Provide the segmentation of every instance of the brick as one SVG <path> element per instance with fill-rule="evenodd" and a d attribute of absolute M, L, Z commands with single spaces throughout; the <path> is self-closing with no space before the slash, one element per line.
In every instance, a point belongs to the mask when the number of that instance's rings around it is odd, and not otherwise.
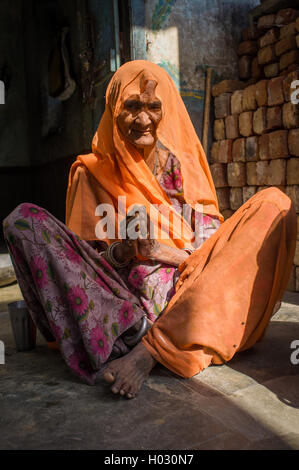
<path fill-rule="evenodd" d="M 246 161 L 258 161 L 259 159 L 259 154 L 258 137 L 256 136 L 251 136 L 246 138 L 245 148 L 246 150 Z"/>
<path fill-rule="evenodd" d="M 227 187 L 228 186 L 227 179 L 227 165 L 222 163 L 215 163 L 211 165 L 210 164 L 210 168 L 215 188 Z"/>
<path fill-rule="evenodd" d="M 282 128 L 282 108 L 279 106 L 275 106 L 273 107 L 267 108 L 266 121 L 266 126 L 268 131 L 271 131 Z"/>
<path fill-rule="evenodd" d="M 297 239 L 296 244 L 296 246 L 294 258 L 294 262 L 295 266 L 299 266 L 299 242 Z"/>
<path fill-rule="evenodd" d="M 296 29 L 299 33 L 299 17 L 297 18 L 295 24 L 296 22 Z"/>
<path fill-rule="evenodd" d="M 282 82 L 284 97 L 285 101 L 290 101 L 292 92 L 296 89 L 295 88 L 291 88 L 292 83 L 297 80 L 299 81 L 299 65 L 297 70 L 290 73 L 283 79 L 283 84 Z"/>
<path fill-rule="evenodd" d="M 243 202 L 243 195 L 242 188 L 240 187 L 232 187 L 230 190 L 230 206 L 232 210 L 237 210 L 242 206 Z"/>
<path fill-rule="evenodd" d="M 283 38 L 278 42 L 275 45 L 275 52 L 277 56 L 280 56 L 285 53 L 296 48 L 296 42 L 295 35 L 290 35 Z"/>
<path fill-rule="evenodd" d="M 241 189 L 243 189 L 243 203 L 247 202 L 256 192 L 256 186 L 245 186 Z"/>
<path fill-rule="evenodd" d="M 231 101 L 231 111 L 232 115 L 236 114 L 240 114 L 243 111 L 242 104 L 243 90 L 238 90 L 233 93 L 232 92 Z"/>
<path fill-rule="evenodd" d="M 285 159 L 278 159 L 274 160 L 271 160 L 269 164 L 268 171 L 268 175 L 267 184 L 270 186 L 282 186 L 286 184 L 286 165 L 287 163 Z"/>
<path fill-rule="evenodd" d="M 255 134 L 259 134 L 260 135 L 266 132 L 267 130 L 267 122 L 266 118 L 267 108 L 265 107 L 259 107 L 253 114 L 253 130 Z"/>
<path fill-rule="evenodd" d="M 272 106 L 279 105 L 284 103 L 284 96 L 283 92 L 282 83 L 284 78 L 282 77 L 277 77 L 268 81 L 268 86 L 267 90 L 268 92 L 268 106 Z"/>
<path fill-rule="evenodd" d="M 299 185 L 299 159 L 297 158 L 289 158 L 287 162 L 287 185 Z"/>
<path fill-rule="evenodd" d="M 227 163 L 231 161 L 232 159 L 232 140 L 230 139 L 227 139 L 219 141 L 219 145 L 218 162 L 221 163 Z"/>
<path fill-rule="evenodd" d="M 299 127 L 299 106 L 290 102 L 283 104 L 282 110 L 282 114 L 283 122 L 284 127 L 288 129 L 297 128 Z"/>
<path fill-rule="evenodd" d="M 269 173 L 269 162 L 267 161 L 258 161 L 256 164 L 257 184 L 258 186 L 267 185 Z"/>
<path fill-rule="evenodd" d="M 274 63 L 270 64 L 265 66 L 264 67 L 263 71 L 266 78 L 273 78 L 279 75 L 279 70 L 280 70 L 278 61 Z"/>
<path fill-rule="evenodd" d="M 232 160 L 235 162 L 244 162 L 246 161 L 245 152 L 245 138 L 239 138 L 234 141 L 232 145 Z"/>
<path fill-rule="evenodd" d="M 211 147 L 210 153 L 210 157 L 211 163 L 218 162 L 219 154 L 219 150 L 220 142 L 218 141 L 213 143 Z"/>
<path fill-rule="evenodd" d="M 268 186 L 261 186 L 257 187 L 257 193 L 266 189 L 268 189 Z"/>
<path fill-rule="evenodd" d="M 299 213 L 299 185 L 294 185 L 290 186 L 286 186 L 286 194 L 292 201 L 294 205 L 296 213 Z"/>
<path fill-rule="evenodd" d="M 296 37 L 296 47 L 299 48 L 299 34 L 297 34 Z"/>
<path fill-rule="evenodd" d="M 282 70 L 289 66 L 298 62 L 299 62 L 299 51 L 297 50 L 292 50 L 280 56 L 280 60 L 279 65 L 280 63 L 280 70 Z"/>
<path fill-rule="evenodd" d="M 249 162 L 247 163 L 246 164 L 246 174 L 247 178 L 246 178 L 248 187 L 249 186 L 256 186 L 257 184 L 257 177 L 256 166 L 256 162 Z"/>
<path fill-rule="evenodd" d="M 224 119 L 216 119 L 214 122 L 214 136 L 215 140 L 223 140 L 226 138 L 225 131 L 225 124 Z"/>
<path fill-rule="evenodd" d="M 286 158 L 289 156 L 288 145 L 288 134 L 287 130 L 278 130 L 268 134 L 270 138 L 269 142 L 270 142 L 269 148 L 270 152 L 270 159 L 282 158 Z"/>
<path fill-rule="evenodd" d="M 267 88 L 268 80 L 261 80 L 255 84 L 255 89 L 257 106 L 259 107 L 263 106 L 267 106 L 268 102 L 268 95 Z"/>
<path fill-rule="evenodd" d="M 294 63 L 290 65 L 289 66 L 279 73 L 279 75 L 285 77 L 290 73 L 298 70 L 298 63 Z"/>
<path fill-rule="evenodd" d="M 291 23 L 291 22 L 295 21 L 299 14 L 298 10 L 296 10 L 292 8 L 287 8 L 279 11 L 278 12 L 276 15 L 275 22 L 276 25 L 280 26 Z"/>
<path fill-rule="evenodd" d="M 288 137 L 288 130 L 278 130 L 276 131 L 262 135 L 259 139 L 259 156 L 261 160 L 277 159 L 282 158 L 286 158 L 289 156 L 287 139 Z"/>
<path fill-rule="evenodd" d="M 226 117 L 226 116 L 231 114 L 231 93 L 223 93 L 215 98 L 214 100 L 215 114 L 216 119 L 220 119 Z"/>
<path fill-rule="evenodd" d="M 252 59 L 250 56 L 246 55 L 240 57 L 238 62 L 239 74 L 240 79 L 246 79 L 250 78 L 251 70 L 251 63 Z"/>
<path fill-rule="evenodd" d="M 246 168 L 245 163 L 239 162 L 233 162 L 228 164 L 227 169 L 227 174 L 228 182 L 229 186 L 234 187 L 241 187 L 245 185 L 246 183 Z"/>
<path fill-rule="evenodd" d="M 217 163 L 210 165 L 210 168 L 215 188 L 223 188 L 228 187 L 227 178 L 227 165 L 225 164 L 220 163 Z"/>
<path fill-rule="evenodd" d="M 242 31 L 242 40 L 245 41 L 252 40 L 256 40 L 263 34 L 261 30 L 260 32 L 254 24 L 253 27 L 248 27 Z"/>
<path fill-rule="evenodd" d="M 239 131 L 241 135 L 242 136 L 247 137 L 251 135 L 252 135 L 253 130 L 252 125 L 253 115 L 252 111 L 246 111 L 248 112 L 244 112 L 239 115 Z"/>
<path fill-rule="evenodd" d="M 244 41 L 240 43 L 239 44 L 237 50 L 237 54 L 241 56 L 244 55 L 254 55 L 256 54 L 258 49 L 257 42 L 248 40 L 249 41 Z"/>
<path fill-rule="evenodd" d="M 239 80 L 224 80 L 219 83 L 213 86 L 212 89 L 212 97 L 216 97 L 224 93 L 230 93 L 235 91 L 236 90 L 243 89 L 245 86 L 243 82 Z"/>
<path fill-rule="evenodd" d="M 226 220 L 232 216 L 234 212 L 233 210 L 229 209 L 224 209 L 226 210 L 222 210 L 222 212 L 221 212 L 224 218 L 224 220 Z"/>
<path fill-rule="evenodd" d="M 270 141 L 269 134 L 264 134 L 260 137 L 259 138 L 259 156 L 261 160 L 266 160 L 270 159 L 270 149 L 269 151 Z"/>
<path fill-rule="evenodd" d="M 251 77 L 252 78 L 247 79 L 249 80 L 244 81 L 244 82 L 247 88 L 249 86 L 257 83 L 257 80 Z"/>
<path fill-rule="evenodd" d="M 226 135 L 227 139 L 235 139 L 239 137 L 239 136 L 238 115 L 230 115 L 225 118 L 225 123 Z"/>
<path fill-rule="evenodd" d="M 297 241 L 299 238 L 299 215 L 297 215 Z"/>
<path fill-rule="evenodd" d="M 275 26 L 275 22 L 276 16 L 273 14 L 268 14 L 270 15 L 265 15 L 261 16 L 258 20 L 257 27 L 257 29 L 262 30 L 266 30 Z"/>
<path fill-rule="evenodd" d="M 258 64 L 258 62 L 257 57 L 254 57 L 251 63 L 251 76 L 256 79 L 258 79 L 262 77 L 263 75 L 263 70 L 262 66 Z"/>
<path fill-rule="evenodd" d="M 259 65 L 265 65 L 269 64 L 273 62 L 276 62 L 277 58 L 276 57 L 274 45 L 269 45 L 259 50 L 257 56 Z"/>
<path fill-rule="evenodd" d="M 250 85 L 243 90 L 243 94 L 242 105 L 243 111 L 249 111 L 254 110 L 257 108 L 256 97 L 256 92 L 255 85 Z"/>
<path fill-rule="evenodd" d="M 294 34 L 296 34 L 296 24 L 297 23 L 293 22 L 292 23 L 282 26 L 279 31 L 280 31 L 280 39 L 281 39 L 287 36 Z"/>
<path fill-rule="evenodd" d="M 288 136 L 288 144 L 289 152 L 291 155 L 299 157 L 299 128 L 295 129 L 293 129 L 289 131 Z"/>
<path fill-rule="evenodd" d="M 271 28 L 268 32 L 259 39 L 259 47 L 262 48 L 263 48 L 276 42 L 279 38 L 279 28 Z"/>
<path fill-rule="evenodd" d="M 218 202 L 220 212 L 226 209 L 230 209 L 230 188 L 226 187 L 228 188 L 217 188 L 216 191 Z"/>

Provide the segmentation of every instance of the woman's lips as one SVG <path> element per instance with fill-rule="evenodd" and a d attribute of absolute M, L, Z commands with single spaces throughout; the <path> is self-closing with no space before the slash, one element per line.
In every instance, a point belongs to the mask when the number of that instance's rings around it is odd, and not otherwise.
<path fill-rule="evenodd" d="M 151 130 L 142 130 L 132 129 L 132 132 L 142 135 L 147 135 L 151 133 Z"/>

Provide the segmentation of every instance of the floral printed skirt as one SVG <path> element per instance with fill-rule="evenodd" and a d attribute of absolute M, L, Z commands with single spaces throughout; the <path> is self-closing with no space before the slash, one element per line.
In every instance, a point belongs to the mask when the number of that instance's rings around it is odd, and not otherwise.
<path fill-rule="evenodd" d="M 125 354 L 129 351 L 122 339 L 122 334 L 136 323 L 145 314 L 154 322 L 162 313 L 174 292 L 174 286 L 178 277 L 178 270 L 168 265 L 159 264 L 153 261 L 139 263 L 133 262 L 126 268 L 115 271 L 91 244 L 82 240 L 46 210 L 33 204 L 25 203 L 17 207 L 4 221 L 3 225 L 5 238 L 23 296 L 34 322 L 47 341 L 57 341 L 63 358 L 68 366 L 86 383 L 93 384 L 102 372 L 108 361 Z"/>

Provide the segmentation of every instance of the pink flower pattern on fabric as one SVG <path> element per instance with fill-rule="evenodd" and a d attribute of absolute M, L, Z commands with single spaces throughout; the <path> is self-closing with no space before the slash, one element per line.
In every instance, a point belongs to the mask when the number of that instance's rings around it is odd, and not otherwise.
<path fill-rule="evenodd" d="M 125 329 L 130 325 L 133 317 L 133 310 L 132 306 L 130 302 L 124 301 L 122 306 L 118 314 L 118 319 L 121 326 Z"/>
<path fill-rule="evenodd" d="M 101 358 L 105 360 L 106 359 L 109 352 L 109 348 L 107 340 L 107 338 L 103 329 L 104 328 L 98 327 L 96 327 L 91 330 L 90 335 L 90 342 L 92 351 L 94 355 L 100 355 Z"/>
<path fill-rule="evenodd" d="M 81 256 L 73 250 L 70 246 L 66 246 L 66 248 L 65 253 L 68 259 L 72 262 L 79 264 L 81 264 Z"/>
<path fill-rule="evenodd" d="M 164 283 L 168 283 L 172 278 L 174 274 L 175 270 L 174 268 L 169 266 L 170 267 L 166 267 L 160 268 L 159 273 L 161 280 Z"/>
<path fill-rule="evenodd" d="M 67 294 L 67 297 L 74 312 L 80 315 L 84 314 L 88 307 L 88 298 L 84 290 L 84 289 L 79 286 L 75 286 L 75 287 L 70 288 Z"/>
<path fill-rule="evenodd" d="M 31 204 L 22 204 L 22 206 L 20 209 L 20 214 L 24 216 L 22 217 L 29 218 L 34 218 L 40 221 L 43 221 L 48 218 L 47 214 L 39 207 Z"/>
<path fill-rule="evenodd" d="M 45 261 L 42 257 L 38 256 L 34 256 L 31 261 L 30 263 L 30 267 L 33 275 L 34 280 L 38 288 L 41 289 L 45 288 L 46 285 L 47 287 L 48 282 L 47 265 Z"/>
<path fill-rule="evenodd" d="M 69 362 L 70 367 L 74 370 L 74 372 L 83 378 L 85 378 L 87 382 L 90 382 L 91 372 L 89 369 L 87 361 L 87 356 L 85 352 L 86 351 L 76 351 L 75 353 L 71 354 L 71 355 L 68 360 Z"/>
<path fill-rule="evenodd" d="M 146 270 L 143 266 L 137 266 L 131 270 L 129 275 L 128 277 L 128 281 L 133 287 L 138 288 L 142 287 L 144 280 L 144 279 L 147 275 L 148 274 Z"/>

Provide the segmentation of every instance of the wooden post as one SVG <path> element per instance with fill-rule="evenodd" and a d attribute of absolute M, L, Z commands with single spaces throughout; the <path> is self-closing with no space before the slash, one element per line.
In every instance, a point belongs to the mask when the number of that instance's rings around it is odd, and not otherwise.
<path fill-rule="evenodd" d="M 212 68 L 208 68 L 206 74 L 205 95 L 204 114 L 203 129 L 202 144 L 205 152 L 207 156 L 208 148 L 208 137 L 210 118 L 210 112 L 211 90 L 211 84 Z"/>

